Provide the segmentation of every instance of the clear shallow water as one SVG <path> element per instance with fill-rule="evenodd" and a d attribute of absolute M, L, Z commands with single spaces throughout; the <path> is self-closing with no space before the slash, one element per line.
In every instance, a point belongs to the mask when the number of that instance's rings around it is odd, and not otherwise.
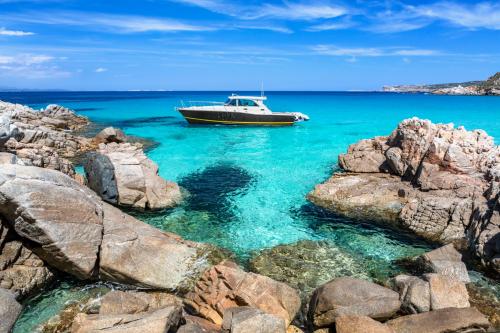
<path fill-rule="evenodd" d="M 135 93 L 0 93 L 0 99 L 27 104 L 38 108 L 50 103 L 58 103 L 71 108 L 97 122 L 123 128 L 127 134 L 147 137 L 159 142 L 159 146 L 147 154 L 159 165 L 162 177 L 178 182 L 192 194 L 184 205 L 167 212 L 138 216 L 143 220 L 165 230 L 172 231 L 192 240 L 210 242 L 232 250 L 243 261 L 259 250 L 281 244 L 292 243 L 303 239 L 331 241 L 339 248 L 354 257 L 362 259 L 374 277 L 391 275 L 399 269 L 392 263 L 395 259 L 420 253 L 430 246 L 401 232 L 388 230 L 365 223 L 354 223 L 325 212 L 308 204 L 305 197 L 314 185 L 327 179 L 337 167 L 337 156 L 346 150 L 348 145 L 364 138 L 389 134 L 401 120 L 414 116 L 430 119 L 435 122 L 453 122 L 468 129 L 481 128 L 496 138 L 500 138 L 500 97 L 467 97 L 373 93 L 268 93 L 268 106 L 275 111 L 295 111 L 307 113 L 312 118 L 309 122 L 283 128 L 258 127 L 188 126 L 174 108 L 182 100 L 224 100 L 229 93 L 170 92 L 158 93 Z"/>

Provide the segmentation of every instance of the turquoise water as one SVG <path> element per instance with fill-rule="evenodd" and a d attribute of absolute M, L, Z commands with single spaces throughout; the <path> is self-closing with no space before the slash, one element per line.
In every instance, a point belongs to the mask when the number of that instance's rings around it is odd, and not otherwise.
<path fill-rule="evenodd" d="M 435 122 L 452 122 L 470 129 L 481 128 L 496 138 L 500 138 L 500 98 L 386 94 L 382 93 L 268 93 L 268 106 L 275 111 L 296 111 L 308 114 L 312 120 L 292 127 L 259 127 L 189 126 L 173 108 L 183 100 L 223 101 L 229 93 L 166 93 L 72 93 L 0 94 L 0 99 L 26 103 L 38 108 L 50 103 L 60 103 L 101 124 L 121 127 L 127 134 L 151 138 L 160 144 L 149 155 L 159 166 L 163 177 L 177 182 L 191 194 L 190 198 L 182 205 L 172 210 L 154 214 L 143 214 L 138 217 L 160 228 L 177 233 L 188 239 L 213 243 L 232 250 L 242 262 L 261 249 L 305 239 L 316 240 L 329 240 L 346 253 L 362 260 L 372 276 L 389 276 L 399 270 L 393 263 L 395 259 L 420 253 L 431 246 L 404 233 L 373 226 L 369 221 L 355 222 L 344 219 L 311 206 L 304 197 L 315 185 L 327 179 L 337 167 L 337 156 L 346 150 L 348 145 L 364 138 L 389 134 L 401 120 L 415 116 L 430 119 Z"/>

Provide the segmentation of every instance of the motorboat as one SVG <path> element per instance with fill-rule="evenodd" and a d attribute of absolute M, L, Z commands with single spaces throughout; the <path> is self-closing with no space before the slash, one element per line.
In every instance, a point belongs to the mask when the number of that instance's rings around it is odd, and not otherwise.
<path fill-rule="evenodd" d="M 297 122 L 310 120 L 308 116 L 299 112 L 272 112 L 265 104 L 266 96 L 243 96 L 234 94 L 229 96 L 226 102 L 191 102 L 186 106 L 182 101 L 182 106 L 176 108 L 190 124 L 211 124 L 234 125 L 253 125 L 276 126 L 285 126 L 292 125 Z"/>

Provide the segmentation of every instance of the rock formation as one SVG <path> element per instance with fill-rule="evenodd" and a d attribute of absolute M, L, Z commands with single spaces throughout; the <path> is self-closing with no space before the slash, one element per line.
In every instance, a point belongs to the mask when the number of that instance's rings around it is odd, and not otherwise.
<path fill-rule="evenodd" d="M 77 115 L 69 109 L 55 105 L 49 105 L 45 110 L 37 111 L 23 105 L 8 103 L 0 101 L 0 150 L 14 153 L 27 165 L 49 168 L 60 171 L 74 178 L 75 174 L 73 166 L 66 158 L 72 158 L 84 152 L 96 148 L 91 139 L 78 136 L 72 133 L 86 127 L 89 123 L 88 119 Z"/>
<path fill-rule="evenodd" d="M 186 290 L 209 265 L 207 257 L 212 248 L 203 244 L 186 241 L 174 234 L 163 232 L 124 213 L 109 204 L 104 203 L 104 233 L 101 246 L 100 257 L 100 269 L 99 274 L 101 279 L 116 282 L 147 288 L 169 290 Z"/>
<path fill-rule="evenodd" d="M 17 299 L 22 299 L 33 294 L 44 287 L 53 280 L 54 274 L 41 259 L 22 243 L 22 241 L 11 231 L 9 226 L 0 219 L 0 287 L 11 291 Z"/>
<path fill-rule="evenodd" d="M 98 152 L 90 156 L 84 164 L 89 186 L 105 200 L 113 204 L 142 209 L 159 209 L 172 207 L 180 202 L 182 197 L 179 186 L 173 182 L 166 181 L 158 175 L 158 166 L 145 155 L 141 146 L 127 143 L 111 143 L 107 144 L 100 144 Z"/>
<path fill-rule="evenodd" d="M 106 144 L 114 142 L 115 143 L 123 143 L 127 141 L 127 137 L 126 136 L 122 130 L 111 127 L 107 127 L 102 130 L 94 137 L 94 141 L 97 145 L 102 143 Z"/>
<path fill-rule="evenodd" d="M 431 241 L 446 243 L 465 238 L 472 253 L 478 257 L 484 265 L 500 273 L 500 148 L 494 144 L 493 139 L 482 130 L 468 131 L 461 127 L 455 128 L 451 125 L 434 124 L 427 120 L 413 118 L 402 121 L 390 136 L 364 140 L 350 146 L 348 152 L 339 156 L 339 166 L 348 173 L 336 174 L 324 183 L 317 186 L 307 197 L 314 203 L 343 215 L 386 223 L 407 229 Z"/>
<path fill-rule="evenodd" d="M 342 277 L 333 280 L 316 289 L 311 300 L 309 310 L 309 317 L 310 321 L 316 328 L 329 327 L 335 324 L 337 318 L 342 316 L 359 315 L 381 320 L 391 318 L 399 310 L 401 305 L 398 294 L 392 290 L 368 281 L 346 277 Z"/>
<path fill-rule="evenodd" d="M 187 301 L 194 312 L 218 325 L 222 325 L 225 311 L 230 308 L 244 306 L 256 308 L 283 319 L 287 327 L 300 309 L 300 299 L 297 291 L 285 284 L 264 276 L 244 271 L 232 262 L 226 261 L 207 270 L 196 284 L 194 290 L 186 296 Z"/>
<path fill-rule="evenodd" d="M 10 292 L 4 289 L 0 288 L 0 333 L 6 333 L 10 332 L 16 321 L 23 307 L 15 300 L 14 295 Z"/>
<path fill-rule="evenodd" d="M 193 283 L 199 274 L 210 266 L 209 257 L 215 248 L 203 244 L 184 241 L 180 237 L 160 231 L 134 218 L 103 202 L 94 192 L 58 171 L 28 166 L 8 164 L 0 167 L 0 217 L 15 234 L 23 244 L 29 244 L 30 248 L 36 255 L 22 265 L 35 265 L 38 256 L 49 266 L 82 279 L 94 279 L 99 276 L 105 280 L 139 286 L 145 288 L 180 290 Z M 31 254 L 25 250 L 23 259 Z"/>
<path fill-rule="evenodd" d="M 437 333 L 460 332 L 486 332 L 490 326 L 487 318 L 474 308 L 448 308 L 439 310 L 400 317 L 387 322 L 386 325 L 393 329 L 395 333 Z"/>

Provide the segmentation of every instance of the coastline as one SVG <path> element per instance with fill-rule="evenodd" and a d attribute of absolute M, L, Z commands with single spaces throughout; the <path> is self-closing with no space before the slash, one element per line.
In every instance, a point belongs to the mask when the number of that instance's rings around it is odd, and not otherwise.
<path fill-rule="evenodd" d="M 231 266 L 232 264 L 228 266 L 230 266 L 231 267 L 232 267 L 230 271 L 229 270 L 228 273 L 229 275 L 229 271 L 231 274 L 241 274 L 246 277 L 248 275 L 244 275 L 250 273 L 246 273 L 244 274 L 242 273 L 236 270 L 237 271 L 232 271 L 236 268 L 233 266 Z M 289 313 L 297 312 L 298 311 L 298 307 L 297 309 L 295 304 L 293 307 L 293 309 L 291 309 Z M 289 317 L 285 317 L 285 322 L 290 322 L 290 316 L 293 317 L 292 313 L 287 316 Z M 298 322 L 299 326 L 304 325 L 302 326 L 307 326 L 307 323 L 302 322 Z M 207 305 L 198 303 L 198 307 L 204 307 Z M 255 318 L 260 318 L 261 314 L 258 313 L 254 314 L 257 317 Z M 272 283 L 266 279 L 262 280 L 267 282 L 265 283 Z M 198 312 L 203 313 L 203 311 L 199 310 L 198 311 Z M 290 291 L 292 294 L 296 292 Z M 173 236 L 177 239 L 178 236 Z M 251 303 L 257 305 L 258 308 L 259 306 L 255 303 Z M 219 260 L 223 258 L 221 257 L 219 257 Z M 275 313 L 281 313 L 280 311 L 279 311 Z M 215 286 L 214 286 L 214 288 L 219 288 Z M 140 285 L 142 286 L 142 281 Z M 77 185 L 73 185 L 71 186 L 75 186 Z M 261 271 L 264 272 L 265 270 Z M 213 317 L 212 320 L 214 320 Z M 182 240 L 181 243 L 183 242 Z M 215 261 L 214 264 L 216 263 Z M 319 286 L 314 286 L 317 287 Z M 271 296 L 274 297 L 276 296 Z M 210 304 L 209 307 L 211 306 Z M 403 318 L 405 317 L 400 317 Z M 329 325 L 332 323 L 328 324 Z M 322 325 L 324 324 L 319 324 Z"/>

